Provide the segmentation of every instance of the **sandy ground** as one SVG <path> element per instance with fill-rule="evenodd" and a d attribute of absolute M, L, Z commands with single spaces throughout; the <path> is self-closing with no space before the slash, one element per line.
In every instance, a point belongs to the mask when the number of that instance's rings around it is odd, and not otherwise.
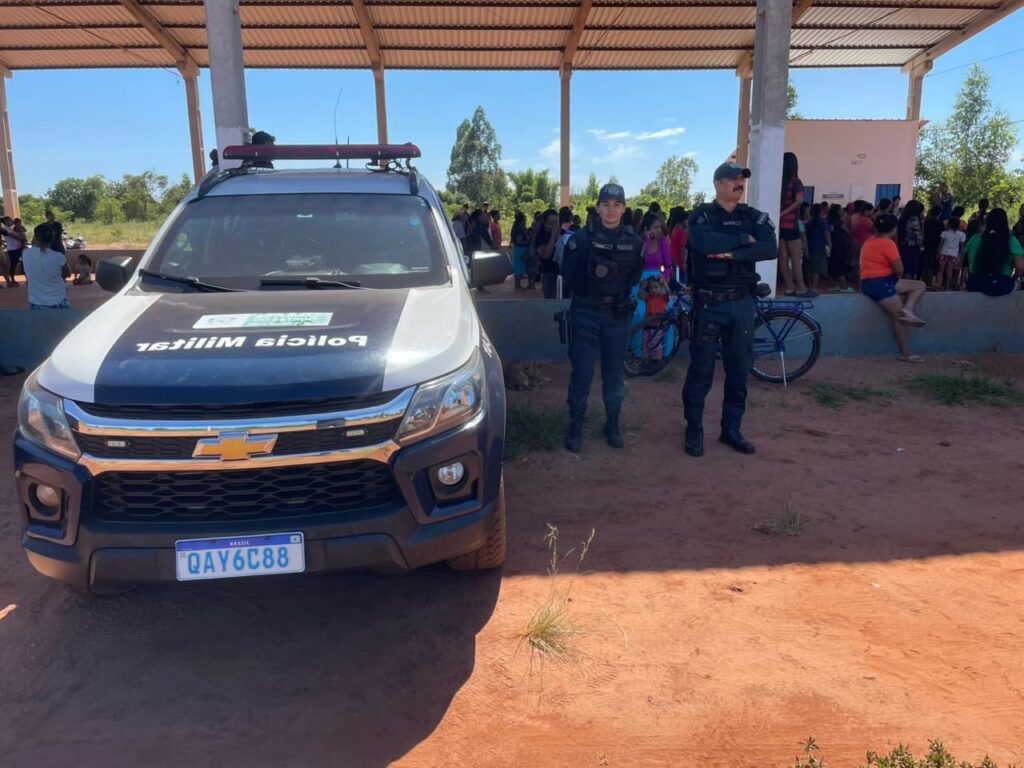
<path fill-rule="evenodd" d="M 978 761 L 986 752 L 1002 766 L 1024 761 L 1024 506 L 1021 502 L 1023 410 L 939 407 L 904 389 L 899 378 L 925 371 L 956 372 L 956 361 L 939 359 L 911 368 L 893 361 L 825 359 L 811 380 L 864 381 L 897 393 L 893 404 L 855 403 L 835 412 L 813 403 L 806 380 L 789 388 L 752 383 L 746 430 L 759 454 L 745 458 L 711 441 L 704 459 L 682 455 L 678 380 L 633 382 L 627 403 L 628 445 L 622 453 L 590 440 L 581 456 L 539 452 L 507 468 L 510 536 L 508 562 L 502 574 L 458 575 L 439 567 L 397 578 L 362 574 L 148 587 L 110 599 L 82 599 L 32 572 L 19 549 L 17 513 L 6 474 L 0 536 L 0 641 L 0 765 L 7 766 L 668 766 L 791 766 L 800 741 L 813 734 L 833 768 L 860 765 L 866 751 L 941 738 L 961 759 Z M 567 588 L 569 575 L 550 580 L 542 537 L 548 522 L 558 525 L 565 545 L 597 532 L 582 573 L 572 584 L 570 613 L 581 629 L 575 660 L 557 666 L 534 658 L 516 636 L 552 589 Z M 753 522 L 780 514 L 787 499 L 812 521 L 799 537 L 770 537 L 752 531 Z M 548 366 L 553 381 L 538 392 L 512 394 L 513 402 L 560 407 L 566 370 Z M 1024 381 L 1024 358 L 976 359 L 983 369 Z M 0 411 L 10 432 L 18 382 L 0 381 Z M 709 425 L 721 401 L 716 386 Z"/>

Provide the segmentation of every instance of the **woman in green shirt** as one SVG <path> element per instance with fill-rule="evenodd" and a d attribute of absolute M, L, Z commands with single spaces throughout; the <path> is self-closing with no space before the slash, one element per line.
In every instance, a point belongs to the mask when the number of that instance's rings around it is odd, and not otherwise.
<path fill-rule="evenodd" d="M 990 296 L 1001 296 L 1012 292 L 1015 286 L 1014 273 L 1024 273 L 1024 248 L 1010 232 L 1006 210 L 997 207 L 988 213 L 984 229 L 967 242 L 965 252 L 968 262 L 968 290 L 983 293 Z"/>

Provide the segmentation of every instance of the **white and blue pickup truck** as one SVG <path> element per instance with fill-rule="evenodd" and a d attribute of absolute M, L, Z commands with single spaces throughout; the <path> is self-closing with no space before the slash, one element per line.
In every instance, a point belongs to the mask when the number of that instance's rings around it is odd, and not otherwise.
<path fill-rule="evenodd" d="M 504 281 L 509 260 L 501 253 L 474 253 L 466 260 L 436 193 L 409 163 L 420 151 L 413 146 L 245 146 L 225 149 L 224 157 L 244 160 L 240 168 L 212 171 L 169 216 L 135 270 L 128 258 L 101 262 L 96 281 L 117 294 L 86 318 L 26 380 L 19 403 L 14 455 L 25 551 L 36 570 L 85 591 L 144 581 L 183 581 L 346 569 L 406 570 L 445 560 L 457 570 L 500 567 L 506 550 L 503 469 L 505 398 L 501 363 L 476 314 L 470 288 Z M 336 161 L 321 169 L 275 170 L 264 167 L 279 159 Z M 369 160 L 366 170 L 343 170 L 339 158 Z"/>

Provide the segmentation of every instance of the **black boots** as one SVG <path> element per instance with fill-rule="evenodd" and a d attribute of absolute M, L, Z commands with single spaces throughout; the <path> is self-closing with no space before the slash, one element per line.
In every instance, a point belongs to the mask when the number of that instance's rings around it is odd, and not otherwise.
<path fill-rule="evenodd" d="M 620 411 L 619 409 L 606 408 L 606 423 L 604 429 L 604 435 L 609 446 L 615 449 L 622 449 L 624 446 L 624 441 L 620 431 L 619 421 Z"/>
<path fill-rule="evenodd" d="M 565 447 L 567 451 L 574 453 L 579 453 L 582 448 L 582 436 L 585 419 L 585 410 L 579 409 L 575 410 L 570 407 L 570 420 L 567 434 L 565 440 Z"/>
<path fill-rule="evenodd" d="M 686 427 L 684 449 L 687 454 L 694 457 L 700 457 L 704 455 L 703 430 L 701 426 L 690 426 L 689 423 Z"/>
<path fill-rule="evenodd" d="M 749 455 L 755 453 L 755 449 L 754 445 L 744 438 L 738 428 L 723 428 L 720 438 L 720 442 L 730 446 L 740 453 Z"/>

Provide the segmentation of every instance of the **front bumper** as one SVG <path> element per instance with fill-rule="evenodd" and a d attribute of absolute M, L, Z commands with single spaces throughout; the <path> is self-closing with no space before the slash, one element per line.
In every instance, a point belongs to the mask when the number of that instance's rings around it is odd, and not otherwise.
<path fill-rule="evenodd" d="M 18 434 L 15 438 L 15 479 L 24 518 L 23 546 L 31 563 L 39 572 L 83 590 L 102 584 L 176 580 L 174 544 L 181 539 L 302 531 L 305 537 L 306 572 L 358 569 L 402 571 L 445 560 L 475 550 L 484 544 L 497 506 L 503 446 L 504 412 L 502 401 L 499 418 L 490 408 L 468 425 L 391 453 L 387 461 L 398 490 L 394 504 L 371 509 L 273 519 L 219 521 L 128 522 L 104 520 L 94 505 L 96 478 L 86 466 L 48 452 Z M 431 469 L 458 457 L 471 469 L 472 492 L 457 501 L 440 501 L 429 478 Z M 30 518 L 32 486 L 41 481 L 64 492 L 60 520 L 41 522 Z"/>

